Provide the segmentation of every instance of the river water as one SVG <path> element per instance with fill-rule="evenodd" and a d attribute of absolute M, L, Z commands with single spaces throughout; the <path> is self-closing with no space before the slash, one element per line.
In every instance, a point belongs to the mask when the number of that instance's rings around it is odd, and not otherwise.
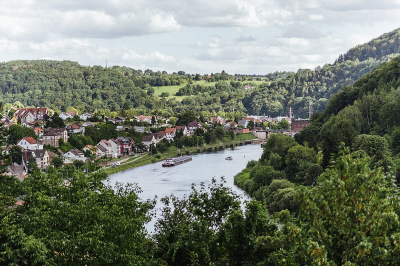
<path fill-rule="evenodd" d="M 228 148 L 222 151 L 195 155 L 192 156 L 193 160 L 183 164 L 173 167 L 162 167 L 163 162 L 159 162 L 135 168 L 109 176 L 109 180 L 112 185 L 116 182 L 125 183 L 137 183 L 143 192 L 138 196 L 143 200 L 158 198 L 156 209 L 163 207 L 159 199 L 172 194 L 178 198 L 182 198 L 186 195 L 190 194 L 192 184 L 196 184 L 198 189 L 200 188 L 199 184 L 203 182 L 206 186 L 211 183 L 213 176 L 219 181 L 220 177 L 224 176 L 226 181 L 226 186 L 231 188 L 235 193 L 241 195 L 246 199 L 248 199 L 244 192 L 234 184 L 234 176 L 246 167 L 247 162 L 251 160 L 257 160 L 261 157 L 262 149 L 259 144 L 236 146 L 234 150 Z M 145 227 L 151 232 L 154 226 L 154 220 Z M 224 160 L 228 156 L 232 156 L 233 160 Z"/>

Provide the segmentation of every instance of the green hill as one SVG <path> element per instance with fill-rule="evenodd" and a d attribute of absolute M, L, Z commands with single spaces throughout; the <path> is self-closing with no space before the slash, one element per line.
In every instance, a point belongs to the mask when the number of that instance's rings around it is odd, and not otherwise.
<path fill-rule="evenodd" d="M 270 83 L 266 83 L 255 90 L 248 93 L 243 101 L 244 107 L 252 114 L 267 114 L 271 115 L 288 114 L 288 108 L 292 106 L 295 116 L 307 117 L 308 112 L 308 108 L 311 102 L 314 111 L 322 112 L 325 109 L 329 99 L 343 86 L 350 86 L 357 80 L 369 73 L 376 67 L 396 56 L 400 54 L 400 28 L 376 38 L 367 43 L 353 48 L 343 55 L 340 55 L 336 61 L 332 64 L 327 64 L 321 67 L 316 67 L 315 70 L 301 69 L 285 78 Z"/>

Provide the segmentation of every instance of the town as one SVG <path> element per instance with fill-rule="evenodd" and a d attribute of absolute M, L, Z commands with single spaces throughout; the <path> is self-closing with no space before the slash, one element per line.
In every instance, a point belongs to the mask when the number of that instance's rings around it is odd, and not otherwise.
<path fill-rule="evenodd" d="M 256 137 L 263 140 L 267 139 L 271 132 L 279 132 L 285 134 L 293 135 L 309 124 L 309 120 L 296 120 L 290 117 L 283 117 L 271 118 L 263 116 L 247 116 L 237 121 L 230 121 L 220 116 L 211 116 L 202 122 L 197 121 L 199 117 L 190 114 L 192 121 L 182 125 L 175 125 L 177 122 L 164 117 L 143 115 L 131 117 L 99 117 L 92 113 L 64 112 L 58 114 L 44 107 L 40 108 L 31 107 L 23 108 L 11 106 L 5 113 L 1 121 L 10 136 L 3 150 L 4 154 L 11 154 L 12 162 L 5 174 L 18 177 L 21 181 L 26 177 L 29 171 L 29 166 L 32 162 L 44 172 L 51 165 L 58 167 L 75 163 L 78 167 L 90 161 L 97 162 L 99 166 L 114 166 L 127 161 L 128 158 L 140 155 L 149 152 L 153 154 L 157 149 L 163 151 L 163 146 L 175 143 L 176 147 L 200 145 L 212 143 L 217 141 L 216 135 L 230 135 L 252 134 Z"/>

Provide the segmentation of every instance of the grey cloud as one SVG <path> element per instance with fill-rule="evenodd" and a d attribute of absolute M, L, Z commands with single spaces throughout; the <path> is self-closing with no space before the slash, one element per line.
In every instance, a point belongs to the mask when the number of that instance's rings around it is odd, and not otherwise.
<path fill-rule="evenodd" d="M 301 25 L 296 23 L 296 24 L 291 25 L 286 31 L 286 32 L 282 34 L 282 37 L 287 38 L 299 38 L 312 39 L 316 39 L 325 37 L 325 35 L 320 32 L 312 27 L 313 26 Z"/>
<path fill-rule="evenodd" d="M 253 36 L 249 36 L 245 37 L 246 36 L 242 36 L 236 39 L 237 42 L 252 42 L 256 40 Z"/>

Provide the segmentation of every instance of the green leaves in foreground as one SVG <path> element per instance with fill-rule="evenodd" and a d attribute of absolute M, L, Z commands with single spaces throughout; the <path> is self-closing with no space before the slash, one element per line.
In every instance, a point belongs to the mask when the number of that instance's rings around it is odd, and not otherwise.
<path fill-rule="evenodd" d="M 131 185 L 122 186 L 118 184 L 114 187 L 104 185 L 102 175 L 95 175 L 88 177 L 83 175 L 64 180 L 51 176 L 47 177 L 37 172 L 29 176 L 29 190 L 24 205 L 13 211 L 1 220 L 0 251 L 1 265 L 151 265 L 150 257 L 151 243 L 147 238 L 147 233 L 144 226 L 149 220 L 149 212 L 153 207 L 153 202 L 139 202 L 138 197 L 138 187 Z"/>
<path fill-rule="evenodd" d="M 400 242 L 398 209 L 399 205 L 398 190 L 391 175 L 385 173 L 382 168 L 369 169 L 369 157 L 363 157 L 357 152 L 351 154 L 345 149 L 319 179 L 318 184 L 314 189 L 302 188 L 299 193 L 299 199 L 302 203 L 297 223 L 293 223 L 291 218 L 284 212 L 279 215 L 283 224 L 281 232 L 293 255 L 300 264 L 307 265 L 398 265 L 400 261 Z"/>
<path fill-rule="evenodd" d="M 156 224 L 156 231 L 154 237 L 157 249 L 156 255 L 164 260 L 170 265 L 255 265 L 269 256 L 269 250 L 275 249 L 273 245 L 266 249 L 256 243 L 257 236 L 274 236 L 278 227 L 270 221 L 266 209 L 259 203 L 255 201 L 249 202 L 243 212 L 239 197 L 227 188 L 213 180 L 207 191 L 203 184 L 199 191 L 193 187 L 192 193 L 186 198 L 180 200 L 173 196 L 162 199 L 165 206 L 162 211 L 162 217 Z"/>

